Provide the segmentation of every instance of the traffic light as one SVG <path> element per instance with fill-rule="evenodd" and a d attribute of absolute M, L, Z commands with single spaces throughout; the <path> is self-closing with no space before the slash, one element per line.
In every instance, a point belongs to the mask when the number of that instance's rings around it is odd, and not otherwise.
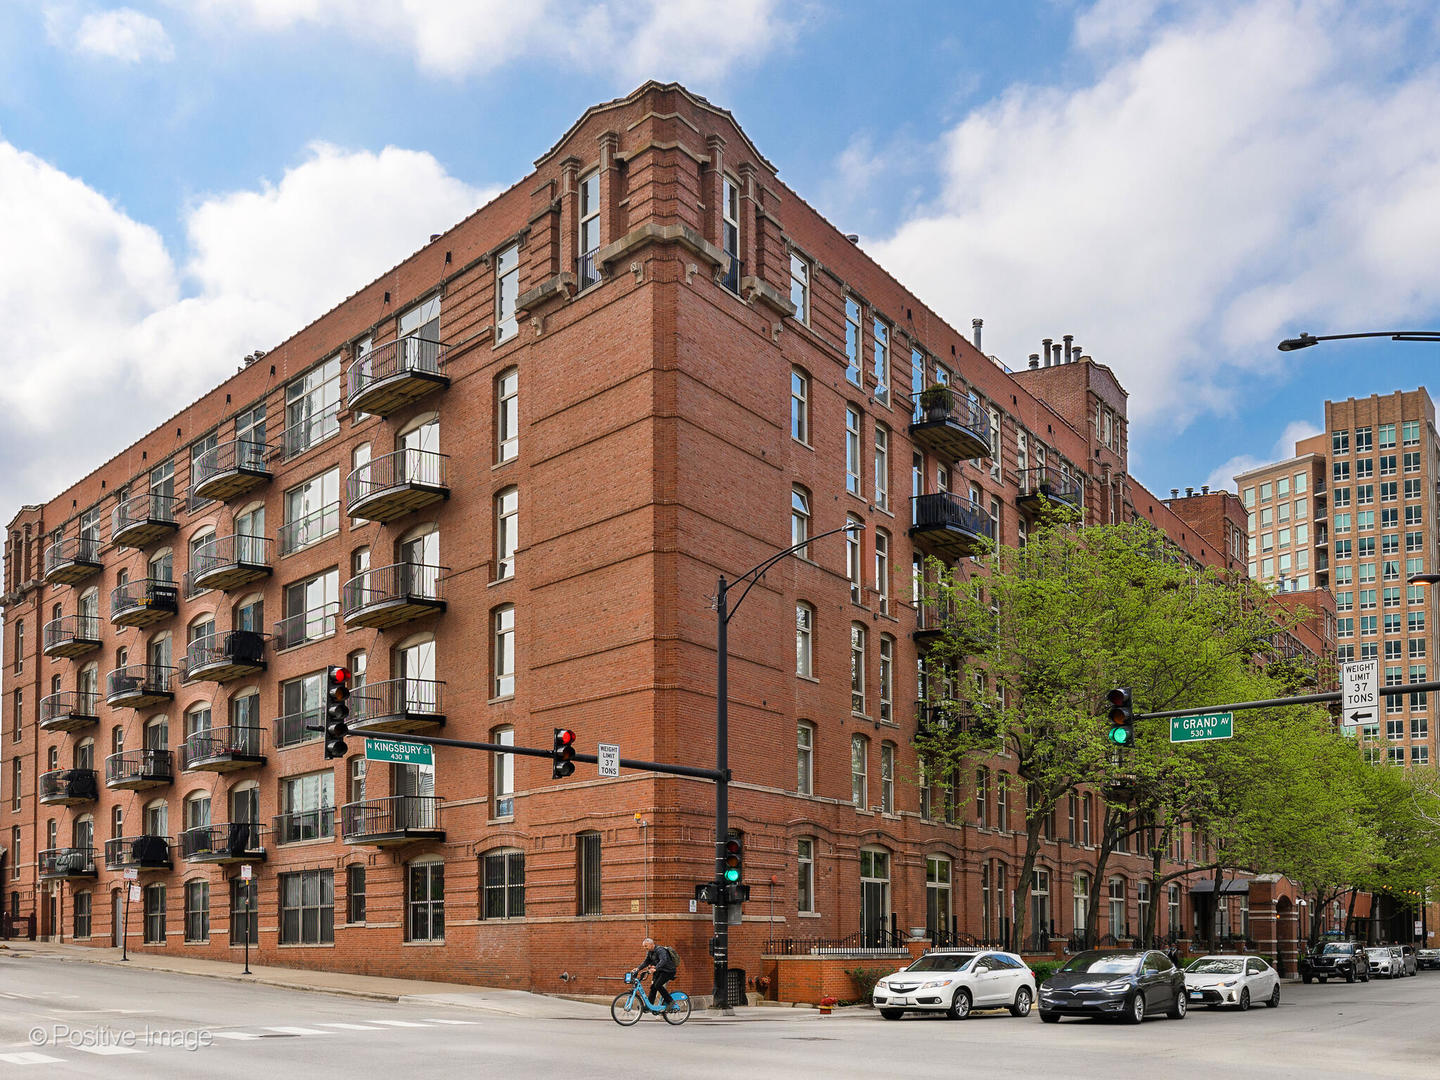
<path fill-rule="evenodd" d="M 345 757 L 347 748 L 345 740 L 349 733 L 348 722 L 351 673 L 346 667 L 330 666 L 327 670 L 327 689 L 324 728 L 324 758 L 337 759 Z"/>
<path fill-rule="evenodd" d="M 1107 694 L 1108 717 L 1111 726 L 1107 735 L 1109 742 L 1118 747 L 1127 747 L 1133 744 L 1135 737 L 1132 695 L 1129 688 L 1115 688 Z"/>
<path fill-rule="evenodd" d="M 575 752 L 574 744 L 576 739 L 575 733 L 571 730 L 555 728 L 554 739 L 552 778 L 561 779 L 570 776 L 575 770 L 574 758 Z"/>
<path fill-rule="evenodd" d="M 740 882 L 742 876 L 743 846 L 742 839 L 736 835 L 732 835 L 724 842 L 723 859 L 723 876 L 726 883 L 732 886 Z"/>

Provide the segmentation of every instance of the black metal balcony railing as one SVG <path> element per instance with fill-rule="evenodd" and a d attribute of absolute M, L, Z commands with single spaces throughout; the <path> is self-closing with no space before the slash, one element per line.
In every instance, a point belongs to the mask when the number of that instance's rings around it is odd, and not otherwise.
<path fill-rule="evenodd" d="M 270 541 L 267 537 L 244 534 L 235 534 L 215 538 L 200 545 L 193 553 L 187 580 L 189 586 L 197 591 L 212 588 L 229 589 L 269 576 L 271 569 Z"/>
<path fill-rule="evenodd" d="M 267 446 L 260 440 L 245 438 L 221 443 L 200 456 L 195 462 L 189 494 L 191 500 L 227 499 L 248 491 L 270 480 L 271 473 L 266 463 Z"/>
<path fill-rule="evenodd" d="M 230 726 L 203 730 L 189 735 L 179 748 L 181 771 L 205 770 L 210 771 L 228 771 L 264 762 L 264 730 L 257 726 Z"/>
<path fill-rule="evenodd" d="M 171 783 L 174 773 L 172 752 L 167 749 L 141 749 L 111 754 L 106 759 L 106 786 L 112 788 L 137 790 Z"/>
<path fill-rule="evenodd" d="M 345 625 L 383 628 L 446 609 L 441 587 L 447 568 L 409 563 L 401 563 L 369 570 L 347 581 L 342 588 L 342 607 Z"/>
<path fill-rule="evenodd" d="M 72 657 L 82 655 L 100 646 L 100 620 L 97 616 L 73 615 L 54 619 L 44 624 L 42 635 L 42 650 L 47 657 Z"/>
<path fill-rule="evenodd" d="M 58 539 L 46 547 L 44 558 L 44 577 L 48 584 L 73 584 L 84 580 L 100 570 L 102 566 L 99 555 L 101 540 L 96 536 L 77 536 Z"/>
<path fill-rule="evenodd" d="M 911 397 L 911 420 L 909 428 L 912 439 L 921 446 L 953 460 L 988 458 L 991 454 L 991 425 L 988 413 L 978 401 L 948 385 L 936 384 Z"/>
<path fill-rule="evenodd" d="M 1017 501 L 1022 507 L 1037 508 L 1047 502 L 1056 502 L 1078 510 L 1084 497 L 1081 483 L 1070 474 L 1048 466 L 1040 466 L 1024 470 L 1020 473 Z"/>
<path fill-rule="evenodd" d="M 92 768 L 72 768 L 49 771 L 41 774 L 38 783 L 38 798 L 40 803 L 47 805 L 76 805 L 97 800 L 99 796 L 98 774 Z"/>
<path fill-rule="evenodd" d="M 275 719 L 273 733 L 275 747 L 287 747 L 321 738 L 322 713 L 316 708 L 283 715 Z"/>
<path fill-rule="evenodd" d="M 176 530 L 178 526 L 176 511 L 177 500 L 173 495 L 157 492 L 149 492 L 129 497 L 115 507 L 111 516 L 111 535 L 115 543 L 131 547 L 140 547 L 151 543 Z"/>
<path fill-rule="evenodd" d="M 350 411 L 385 416 L 407 404 L 449 385 L 450 379 L 445 373 L 447 348 L 442 342 L 411 335 L 380 345 L 354 361 L 348 371 L 346 403 Z"/>
<path fill-rule="evenodd" d="M 323 606 L 298 613 L 274 623 L 274 646 L 276 650 L 283 650 L 328 637 L 335 634 L 340 607 L 339 603 L 331 602 Z"/>
<path fill-rule="evenodd" d="M 137 707 L 173 699 L 175 678 L 178 669 L 171 666 L 147 664 L 135 664 L 113 670 L 107 676 L 106 703 L 113 707 Z"/>
<path fill-rule="evenodd" d="M 577 288 L 582 291 L 600 282 L 600 275 L 596 263 L 596 249 L 580 254 L 577 259 Z"/>
<path fill-rule="evenodd" d="M 85 878 L 97 876 L 95 849 L 91 846 L 69 846 L 42 850 L 39 854 L 39 876 L 43 879 L 74 878 Z"/>
<path fill-rule="evenodd" d="M 264 657 L 264 636 L 251 630 L 232 630 L 198 638 L 187 647 L 183 670 L 183 678 L 188 681 L 198 679 L 222 682 L 263 671 L 267 666 Z"/>
<path fill-rule="evenodd" d="M 171 865 L 171 844 L 168 837 L 157 835 L 146 834 L 137 836 L 112 838 L 104 843 L 104 861 L 107 869 L 124 869 L 133 867 L 140 869 L 169 869 Z"/>
<path fill-rule="evenodd" d="M 288 427 L 282 432 L 281 447 L 283 457 L 287 460 L 339 432 L 339 416 L 340 404 L 336 402 L 317 413 Z"/>
<path fill-rule="evenodd" d="M 340 503 L 329 504 L 281 526 L 276 534 L 280 555 L 287 555 L 338 533 L 340 524 Z"/>
<path fill-rule="evenodd" d="M 350 726 L 359 731 L 390 731 L 401 732 L 428 725 L 444 725 L 442 695 L 444 682 L 415 678 L 401 678 L 367 684 L 352 695 Z"/>
<path fill-rule="evenodd" d="M 265 826 L 249 822 L 235 822 L 226 824 L 198 826 L 183 830 L 178 837 L 181 857 L 187 861 L 220 863 L 236 861 L 261 860 L 265 858 L 264 835 L 266 831 Z"/>
<path fill-rule="evenodd" d="M 728 266 L 721 276 L 721 283 L 724 288 L 738 295 L 740 288 L 740 282 L 744 274 L 744 262 L 735 255 L 730 255 Z"/>
<path fill-rule="evenodd" d="M 336 809 L 332 806 L 299 811 L 293 811 L 275 816 L 272 820 L 275 842 L 280 845 L 333 837 L 335 832 Z"/>
<path fill-rule="evenodd" d="M 40 698 L 38 723 L 40 728 L 47 731 L 70 731 L 82 728 L 98 722 L 99 694 L 88 691 L 62 691 Z"/>
<path fill-rule="evenodd" d="M 374 459 L 354 470 L 346 480 L 346 512 L 350 516 L 383 523 L 449 496 L 448 457 L 444 454 L 412 448 L 405 448 Z"/>
<path fill-rule="evenodd" d="M 114 589 L 111 594 L 111 621 L 113 625 L 138 627 L 151 625 L 178 613 L 179 597 L 179 588 L 173 581 L 166 579 L 144 578 L 129 582 Z"/>
<path fill-rule="evenodd" d="M 916 545 L 943 558 L 953 558 L 975 554 L 994 538 L 993 521 L 978 502 L 950 492 L 939 492 L 912 497 L 912 524 L 909 533 Z"/>
<path fill-rule="evenodd" d="M 371 843 L 402 842 L 409 839 L 443 837 L 441 826 L 443 800 L 434 796 L 402 795 L 344 804 L 341 808 L 341 825 L 342 837 L 346 843 Z"/>

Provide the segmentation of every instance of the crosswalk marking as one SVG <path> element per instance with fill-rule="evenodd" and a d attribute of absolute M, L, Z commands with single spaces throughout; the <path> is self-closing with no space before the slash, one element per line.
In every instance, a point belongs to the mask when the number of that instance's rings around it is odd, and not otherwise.
<path fill-rule="evenodd" d="M 421 1028 L 430 1026 L 429 1024 L 417 1022 L 398 1020 L 379 1019 L 372 1022 L 379 1024 L 394 1027 Z"/>
<path fill-rule="evenodd" d="M 380 1028 L 372 1025 L 341 1022 L 323 1022 L 321 1026 L 348 1030 L 369 1031 L 384 1030 Z"/>
<path fill-rule="evenodd" d="M 213 1037 L 234 1040 L 258 1040 L 261 1036 L 249 1032 L 233 1031 L 212 1031 Z"/>
<path fill-rule="evenodd" d="M 468 1025 L 473 1026 L 477 1022 L 464 1020 L 435 1018 L 425 1018 L 427 1022 L 432 1023 L 452 1025 Z"/>
<path fill-rule="evenodd" d="M 318 1035 L 333 1034 L 333 1032 L 327 1032 L 316 1028 L 312 1028 L 293 1026 L 273 1026 L 263 1029 L 269 1031 L 283 1034 L 302 1035 Z"/>
<path fill-rule="evenodd" d="M 64 1060 L 35 1052 L 0 1054 L 0 1062 L 16 1065 L 29 1065 L 36 1064 L 57 1063 Z"/>
<path fill-rule="evenodd" d="M 132 1047 L 116 1045 L 98 1045 L 96 1046 L 77 1046 L 71 1047 L 78 1051 L 100 1056 L 144 1053 L 142 1050 Z"/>

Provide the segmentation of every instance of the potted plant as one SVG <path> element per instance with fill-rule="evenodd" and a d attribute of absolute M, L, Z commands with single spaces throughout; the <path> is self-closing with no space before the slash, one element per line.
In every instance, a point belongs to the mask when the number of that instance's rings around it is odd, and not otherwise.
<path fill-rule="evenodd" d="M 922 390 L 920 397 L 920 403 L 927 421 L 935 422 L 945 420 L 949 415 L 953 407 L 953 394 L 951 388 L 946 385 L 934 385 Z"/>

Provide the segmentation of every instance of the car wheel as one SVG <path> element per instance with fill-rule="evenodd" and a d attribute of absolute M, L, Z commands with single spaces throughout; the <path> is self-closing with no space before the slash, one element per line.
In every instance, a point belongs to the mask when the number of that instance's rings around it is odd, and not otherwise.
<path fill-rule="evenodd" d="M 1013 1017 L 1026 1017 L 1031 1010 L 1033 999 L 1031 991 L 1028 987 L 1021 987 L 1017 991 L 1014 1003 L 1008 1008 Z"/>
<path fill-rule="evenodd" d="M 1188 1003 L 1183 989 L 1177 992 L 1173 1003 L 1167 1014 L 1169 1018 L 1178 1020 L 1184 1019 L 1187 1014 Z"/>
<path fill-rule="evenodd" d="M 1039 1014 L 1041 1021 L 1048 1024 L 1058 1024 L 1061 1018 L 1058 1014 L 1041 1010 Z"/>
<path fill-rule="evenodd" d="M 1319 982 L 1323 985 L 1328 984 L 1328 977 L 1319 977 Z"/>
<path fill-rule="evenodd" d="M 949 1019 L 956 1020 L 962 1020 L 967 1019 L 971 1012 L 972 1002 L 969 992 L 962 987 L 956 993 L 946 1014 Z"/>
<path fill-rule="evenodd" d="M 1240 1011 L 1248 1011 L 1251 1006 L 1251 1000 L 1248 988 L 1243 988 L 1238 1003 L 1238 1007 Z"/>
<path fill-rule="evenodd" d="M 1345 982 L 1353 984 L 1355 981 L 1356 977 L 1353 971 L 1350 972 L 1345 975 Z"/>
<path fill-rule="evenodd" d="M 1308 985 L 1312 984 L 1312 976 L 1307 974 L 1307 975 L 1302 976 L 1302 980 L 1303 984 Z"/>
<path fill-rule="evenodd" d="M 1137 1024 L 1142 1023 L 1145 1017 L 1145 1004 L 1143 994 L 1137 990 L 1132 997 L 1127 1013 L 1127 1019 L 1131 1022 Z"/>
<path fill-rule="evenodd" d="M 1281 991 L 1279 982 L 1277 981 L 1270 996 L 1266 1002 L 1267 1007 L 1272 1008 L 1278 1008 L 1280 1004 Z"/>
<path fill-rule="evenodd" d="M 878 1011 L 884 1020 L 898 1020 L 902 1018 L 904 1010 L 900 1009 L 883 1008 Z"/>

